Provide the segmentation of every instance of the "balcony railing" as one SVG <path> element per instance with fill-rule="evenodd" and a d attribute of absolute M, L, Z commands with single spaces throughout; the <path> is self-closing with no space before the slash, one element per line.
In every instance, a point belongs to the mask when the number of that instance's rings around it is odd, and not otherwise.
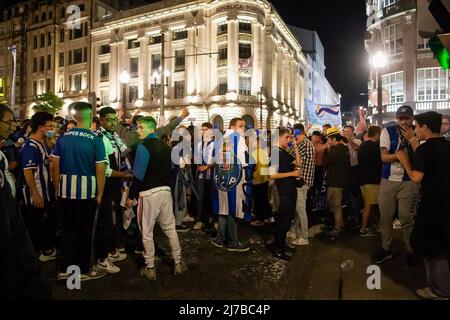
<path fill-rule="evenodd" d="M 382 10 L 383 14 L 383 18 L 385 18 L 396 14 L 404 11 L 409 10 L 416 8 L 417 4 L 417 0 L 398 0 L 398 1 L 391 5 L 386 7 Z"/>
<path fill-rule="evenodd" d="M 417 0 L 398 0 L 398 1 L 389 6 L 386 7 L 378 11 L 374 10 L 370 10 L 371 14 L 368 18 L 367 23 L 368 28 L 377 22 L 381 20 L 402 12 L 416 8 L 417 8 Z"/>
<path fill-rule="evenodd" d="M 440 101 L 418 101 L 414 102 L 411 106 L 415 109 L 416 112 L 421 113 L 431 111 L 444 112 L 442 111 L 450 112 L 450 100 L 444 100 Z M 394 113 L 404 104 L 399 103 L 395 104 L 388 104 L 384 109 L 384 113 Z M 373 108 L 372 114 L 377 114 L 377 109 Z"/>
<path fill-rule="evenodd" d="M 227 59 L 223 59 L 225 60 L 219 60 L 218 63 L 218 67 L 224 67 L 228 65 L 228 63 Z"/>
<path fill-rule="evenodd" d="M 223 35 L 219 35 L 217 38 L 217 43 L 224 43 L 228 41 L 227 38 L 228 40 L 228 35 L 226 34 L 221 34 Z"/>

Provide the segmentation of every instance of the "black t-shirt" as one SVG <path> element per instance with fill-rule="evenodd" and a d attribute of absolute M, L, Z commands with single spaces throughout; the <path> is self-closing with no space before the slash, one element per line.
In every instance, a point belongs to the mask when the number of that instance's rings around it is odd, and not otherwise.
<path fill-rule="evenodd" d="M 450 167 L 449 163 L 450 155 L 450 142 L 443 138 L 431 138 L 417 148 L 414 157 L 413 170 L 422 172 L 424 175 L 421 185 L 421 193 L 424 195 L 439 195 L 448 199 L 450 198 Z"/>
<path fill-rule="evenodd" d="M 279 160 L 278 173 L 286 173 L 291 172 L 295 170 L 295 165 L 292 163 L 296 160 L 290 153 L 283 149 L 279 148 L 275 148 L 274 151 L 279 153 Z M 293 177 L 287 177 L 289 178 L 279 179 L 275 180 L 279 195 L 281 196 L 286 195 L 292 195 L 297 193 L 296 183 L 296 179 Z M 272 165 L 276 164 L 272 160 Z"/>
<path fill-rule="evenodd" d="M 358 170 L 359 182 L 361 186 L 369 184 L 380 184 L 381 178 L 382 168 L 382 164 L 380 147 L 379 143 L 374 142 L 369 140 L 362 143 L 358 152 Z"/>

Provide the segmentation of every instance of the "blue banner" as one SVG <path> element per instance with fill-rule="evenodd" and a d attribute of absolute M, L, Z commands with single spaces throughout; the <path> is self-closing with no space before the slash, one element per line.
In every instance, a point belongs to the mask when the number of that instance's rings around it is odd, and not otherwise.
<path fill-rule="evenodd" d="M 306 99 L 305 101 L 308 117 L 309 123 L 315 125 L 319 125 L 323 126 L 325 124 L 329 124 L 333 126 L 340 126 L 342 125 L 340 105 L 328 105 L 316 104 L 312 101 Z"/>

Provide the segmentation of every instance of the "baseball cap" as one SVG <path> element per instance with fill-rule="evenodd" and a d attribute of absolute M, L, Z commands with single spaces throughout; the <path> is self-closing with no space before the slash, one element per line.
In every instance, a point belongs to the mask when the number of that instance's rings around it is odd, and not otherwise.
<path fill-rule="evenodd" d="M 396 115 L 397 119 L 399 117 L 414 117 L 414 112 L 412 108 L 409 106 L 406 105 L 402 106 L 397 110 Z"/>

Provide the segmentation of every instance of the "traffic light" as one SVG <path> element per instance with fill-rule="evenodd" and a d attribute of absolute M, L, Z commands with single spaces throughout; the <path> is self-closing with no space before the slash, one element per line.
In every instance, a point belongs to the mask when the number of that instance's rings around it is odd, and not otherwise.
<path fill-rule="evenodd" d="M 429 34 L 430 40 L 428 44 L 438 62 L 443 69 L 448 70 L 450 63 L 450 5 L 450 0 L 419 0 L 418 4 L 419 8 L 419 34 Z"/>
<path fill-rule="evenodd" d="M 439 63 L 441 67 L 445 70 L 448 70 L 450 65 L 450 60 L 449 49 L 448 44 L 446 48 L 445 44 L 446 42 L 448 43 L 450 38 L 450 34 L 446 34 L 444 35 L 435 35 L 428 43 L 430 48 L 433 52 L 435 57 Z"/>

